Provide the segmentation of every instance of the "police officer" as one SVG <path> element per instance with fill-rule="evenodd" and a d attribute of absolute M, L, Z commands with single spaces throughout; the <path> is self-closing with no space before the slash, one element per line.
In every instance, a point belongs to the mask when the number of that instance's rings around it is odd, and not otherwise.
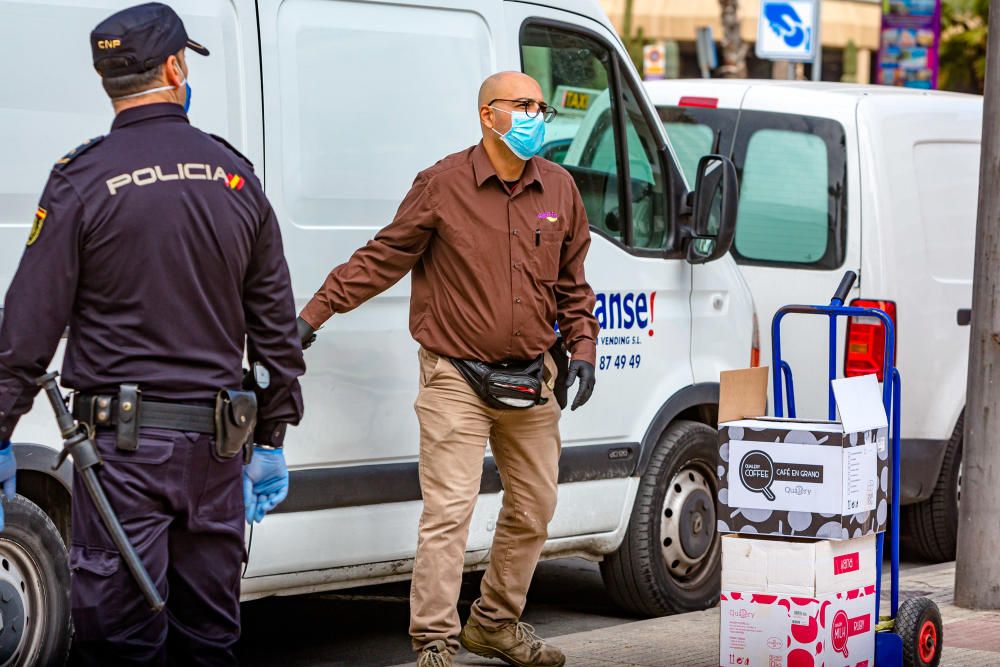
<path fill-rule="evenodd" d="M 168 605 L 158 615 L 148 608 L 85 493 L 73 494 L 71 551 L 74 660 L 82 664 L 235 664 L 232 649 L 239 636 L 240 565 L 245 558 L 243 520 L 259 520 L 287 494 L 288 477 L 281 448 L 286 425 L 299 422 L 303 407 L 297 378 L 304 372 L 289 276 L 277 221 L 250 163 L 225 141 L 190 126 L 186 112 L 192 100 L 186 53 L 208 54 L 208 49 L 189 39 L 181 19 L 165 4 L 149 3 L 120 11 L 99 24 L 91 34 L 92 60 L 117 113 L 109 133 L 80 146 L 55 163 L 38 207 L 27 246 L 6 297 L 0 342 L 0 487 L 9 499 L 13 494 L 14 465 L 9 441 L 18 418 L 29 409 L 36 391 L 34 380 L 44 372 L 68 323 L 63 383 L 74 390 L 74 417 L 94 428 L 101 458 L 100 479 L 131 541 Z M 244 348 L 256 369 L 256 423 L 252 395 L 240 394 Z M 249 464 L 226 448 L 251 436 L 256 444 Z M 216 412 L 236 425 L 224 439 L 217 438 Z"/>
<path fill-rule="evenodd" d="M 517 667 L 561 667 L 566 657 L 520 621 L 530 583 L 557 501 L 560 408 L 556 400 L 556 358 L 548 352 L 556 338 L 553 325 L 556 321 L 572 356 L 564 388 L 579 380 L 573 410 L 587 402 L 593 389 L 598 323 L 593 314 L 596 299 L 583 270 L 591 238 L 584 206 L 572 176 L 564 168 L 536 156 L 544 143 L 545 125 L 557 112 L 546 104 L 538 82 L 519 72 L 500 72 L 483 81 L 477 106 L 483 141 L 443 159 L 418 175 L 392 222 L 330 275 L 299 316 L 298 327 L 304 345 L 309 346 L 315 330 L 334 314 L 350 311 L 412 272 L 410 331 L 420 344 L 420 388 L 415 406 L 420 426 L 420 483 L 423 505 L 412 580 L 410 632 L 419 667 L 449 667 L 460 644 L 473 653 L 500 658 Z M 478 493 L 488 439 L 504 486 L 503 507 L 499 515 L 488 568 L 467 624 L 461 629 L 457 609 L 470 520 Z M 487 368 L 503 373 L 506 380 L 484 392 L 480 370 Z M 536 390 L 536 370 L 545 382 Z"/>

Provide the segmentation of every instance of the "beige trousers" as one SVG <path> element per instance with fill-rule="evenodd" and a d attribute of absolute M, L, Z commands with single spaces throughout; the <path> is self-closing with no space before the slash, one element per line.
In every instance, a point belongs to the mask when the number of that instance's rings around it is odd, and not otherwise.
<path fill-rule="evenodd" d="M 420 349 L 420 390 L 414 406 L 420 423 L 419 473 L 423 504 L 410 596 L 411 611 L 410 632 L 415 651 L 435 640 L 445 640 L 451 652 L 457 651 L 460 621 L 457 609 L 470 523 L 480 486 L 486 444 L 489 440 L 504 488 L 503 501 L 495 532 L 488 569 L 482 581 L 480 598 L 472 605 L 471 618 L 490 630 L 519 619 L 525 605 L 527 591 L 544 543 L 557 500 L 558 462 L 561 446 L 558 424 L 560 410 L 551 390 L 555 374 L 553 359 L 545 355 L 547 403 L 524 410 L 497 410 L 486 405 L 470 387 L 448 359 Z"/>

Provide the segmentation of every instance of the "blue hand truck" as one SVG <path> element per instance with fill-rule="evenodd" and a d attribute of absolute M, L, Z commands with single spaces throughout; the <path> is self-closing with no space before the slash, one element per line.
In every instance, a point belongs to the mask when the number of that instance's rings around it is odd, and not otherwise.
<path fill-rule="evenodd" d="M 829 346 L 828 419 L 836 420 L 836 404 L 831 382 L 837 378 L 837 320 L 841 317 L 861 317 L 876 318 L 882 323 L 884 330 L 882 401 L 890 421 L 890 437 L 892 462 L 890 523 L 889 528 L 891 570 L 890 615 L 879 617 L 884 547 L 884 533 L 878 533 L 876 540 L 877 565 L 876 594 L 876 646 L 875 667 L 937 667 L 941 658 L 943 632 L 941 614 L 935 602 L 927 597 L 910 598 L 899 605 L 899 553 L 900 441 L 901 383 L 899 371 L 895 366 L 895 340 L 894 323 L 885 311 L 875 308 L 845 306 L 844 302 L 858 277 L 854 271 L 847 271 L 829 305 L 787 305 L 777 310 L 772 321 L 772 378 L 774 393 L 775 417 L 784 417 L 786 397 L 789 417 L 796 418 L 792 372 L 791 365 L 781 357 L 780 323 L 788 314 L 823 315 L 829 317 Z"/>

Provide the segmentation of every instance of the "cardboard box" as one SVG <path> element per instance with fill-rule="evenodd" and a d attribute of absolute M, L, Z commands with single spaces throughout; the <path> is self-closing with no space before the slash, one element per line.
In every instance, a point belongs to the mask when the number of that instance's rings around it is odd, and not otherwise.
<path fill-rule="evenodd" d="M 722 373 L 720 393 L 718 531 L 828 539 L 847 539 L 885 531 L 888 511 L 889 457 L 887 419 L 881 400 L 881 391 L 874 375 L 835 380 L 833 386 L 841 420 L 837 422 L 780 419 L 756 416 L 765 412 L 768 371 L 765 367 Z"/>
<path fill-rule="evenodd" d="M 875 593 L 876 560 L 874 536 L 838 541 L 783 541 L 728 535 L 723 537 L 720 649 L 720 666 L 743 665 L 770 667 L 872 667 L 874 663 Z"/>

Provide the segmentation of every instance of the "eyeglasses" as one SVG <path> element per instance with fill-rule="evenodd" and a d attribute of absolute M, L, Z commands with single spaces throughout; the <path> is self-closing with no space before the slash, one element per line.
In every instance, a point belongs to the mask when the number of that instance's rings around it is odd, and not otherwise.
<path fill-rule="evenodd" d="M 528 98 L 512 99 L 497 98 L 489 101 L 488 106 L 492 106 L 495 102 L 502 101 L 512 103 L 515 110 L 526 113 L 529 118 L 534 118 L 542 113 L 544 122 L 549 123 L 557 116 L 557 110 L 543 102 L 539 102 Z"/>

